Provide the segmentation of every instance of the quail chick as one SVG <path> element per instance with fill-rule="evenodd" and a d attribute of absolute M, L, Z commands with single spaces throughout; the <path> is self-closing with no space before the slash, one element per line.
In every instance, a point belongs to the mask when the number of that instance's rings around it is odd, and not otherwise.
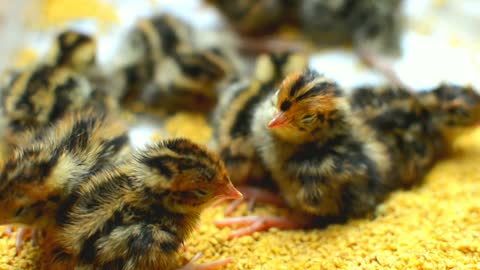
<path fill-rule="evenodd" d="M 93 87 L 88 80 L 88 74 L 95 68 L 96 50 L 96 40 L 85 34 L 71 30 L 67 30 L 58 34 L 54 41 L 46 58 L 39 63 L 25 70 L 14 72 L 2 90 L 1 98 L 3 115 L 6 121 L 6 130 L 7 139 L 16 137 L 12 135 L 33 128 L 38 128 L 51 123 L 62 117 L 67 112 L 89 107 L 101 111 L 109 111 L 116 110 L 118 106 L 115 100 L 106 93 Z"/>
<path fill-rule="evenodd" d="M 89 107 L 101 111 L 107 111 L 115 108 L 115 102 L 111 100 L 108 96 L 93 90 L 86 78 L 68 68 L 46 65 L 40 65 L 22 72 L 13 78 L 2 94 L 2 112 L 7 122 L 5 129 L 6 139 L 15 146 L 18 133 L 23 132 L 29 129 L 42 127 L 54 122 L 61 118 L 67 112 Z"/>
<path fill-rule="evenodd" d="M 264 175 L 264 171 L 260 165 L 251 136 L 252 136 L 251 125 L 253 115 L 252 111 L 271 91 L 274 88 L 281 82 L 282 78 L 291 72 L 305 69 L 307 65 L 307 57 L 301 54 L 288 52 L 279 53 L 265 54 L 258 57 L 253 78 L 240 78 L 232 82 L 230 86 L 222 92 L 218 106 L 213 114 L 214 118 L 215 138 L 217 145 L 217 150 L 225 164 L 233 183 L 237 185 L 245 184 L 249 181 L 261 179 Z"/>
<path fill-rule="evenodd" d="M 352 42 L 355 46 L 368 47 L 374 46 L 377 51 L 393 54 L 399 54 L 399 38 L 401 34 L 402 24 L 401 0 L 378 1 L 366 0 L 351 1 L 345 0 L 304 0 L 300 1 L 278 0 L 264 0 L 260 1 L 240 0 L 233 1 L 211 0 L 205 1 L 216 6 L 237 31 L 246 35 L 255 35 L 272 33 L 280 26 L 285 24 L 296 26 L 307 36 L 320 44 Z"/>
<path fill-rule="evenodd" d="M 435 117 L 436 124 L 444 127 L 457 126 L 466 126 L 471 125 L 479 121 L 480 117 L 480 95 L 471 87 L 465 87 L 453 84 L 442 83 L 441 85 L 431 90 L 427 90 L 419 92 L 419 100 Z"/>
<path fill-rule="evenodd" d="M 126 127 L 122 122 L 92 111 L 83 111 L 67 114 L 50 127 L 46 127 L 28 131 L 20 136 L 18 147 L 14 149 L 7 160 L 3 161 L 0 167 L 0 203 L 2 210 L 0 217 L 0 224 L 18 224 L 38 227 L 42 229 L 54 222 L 58 207 L 63 205 L 67 194 L 73 190 L 78 181 L 93 174 L 107 166 L 122 160 L 122 156 L 129 152 L 129 141 Z M 17 240 L 17 250 L 20 251 L 23 238 L 24 229 L 20 229 Z"/>
<path fill-rule="evenodd" d="M 180 51 L 162 61 L 158 67 L 152 83 L 148 85 L 145 92 L 144 99 L 152 101 L 146 103 L 157 107 L 161 107 L 171 111 L 181 109 L 204 111 L 208 111 L 216 104 L 219 85 L 223 80 L 235 73 L 226 56 L 219 48 L 210 48 L 203 50 L 194 50 Z"/>
<path fill-rule="evenodd" d="M 445 144 L 434 114 L 419 101 L 418 97 L 404 89 L 394 87 L 373 89 L 359 89 L 350 96 L 345 96 L 337 84 L 313 71 L 309 71 L 302 73 L 293 73 L 283 81 L 277 92 L 271 92 L 253 111 L 253 120 L 251 124 L 252 138 L 257 152 L 266 169 L 270 172 L 284 199 L 294 212 L 291 219 L 267 216 L 256 216 L 228 219 L 216 222 L 218 226 L 242 225 L 246 227 L 232 233 L 230 237 L 237 237 L 274 226 L 282 228 L 300 228 L 323 225 L 333 222 L 340 222 L 352 217 L 361 217 L 372 213 L 376 205 L 384 199 L 390 191 L 403 187 L 409 187 L 418 182 L 427 170 L 442 153 Z"/>
<path fill-rule="evenodd" d="M 185 139 L 173 139 L 154 144 L 134 154 L 133 158 L 122 164 L 90 176 L 82 180 L 67 198 L 68 203 L 57 212 L 57 222 L 46 235 L 52 241 L 48 248 L 53 257 L 48 269 L 72 269 L 76 267 L 84 269 L 170 269 L 176 266 L 175 256 L 185 239 L 191 234 L 199 220 L 202 209 L 216 200 L 228 197 L 240 199 L 241 195 L 231 184 L 221 160 L 204 148 Z M 218 266 L 230 262 L 225 260 Z"/>
<path fill-rule="evenodd" d="M 299 6 L 298 13 L 299 20 L 306 34 L 320 42 L 328 42 L 329 37 L 336 43 L 344 41 L 350 41 L 357 47 L 373 47 L 377 51 L 392 54 L 398 54 L 400 50 L 400 39 L 402 24 L 402 14 L 401 10 L 402 0 L 377 1 L 365 0 L 350 1 L 346 0 L 303 0 Z"/>
<path fill-rule="evenodd" d="M 206 0 L 206 2 L 214 5 L 219 9 L 236 31 L 245 35 L 258 35 L 272 32 L 285 22 L 287 17 L 294 12 L 291 12 L 292 8 L 295 8 L 295 2 L 286 0 L 263 0 L 259 1 L 245 0 L 227 1 L 229 0 Z"/>
<path fill-rule="evenodd" d="M 367 0 L 348 1 L 344 0 L 304 0 L 300 1 L 276 0 L 251 1 L 245 0 L 229 1 L 211 0 L 205 0 L 217 7 L 235 29 L 246 36 L 255 36 L 253 40 L 240 36 L 240 43 L 255 50 L 274 50 L 278 48 L 293 47 L 303 47 L 303 51 L 307 48 L 305 44 L 301 45 L 291 41 L 284 42 L 268 36 L 281 26 L 292 26 L 298 29 L 308 39 L 321 46 L 330 45 L 336 46 L 351 43 L 356 53 L 364 63 L 383 74 L 392 84 L 408 88 L 410 87 L 397 76 L 388 62 L 381 56 L 397 56 L 401 54 L 400 41 L 403 25 L 402 0 L 377 1 Z"/>
<path fill-rule="evenodd" d="M 228 56 L 219 47 L 197 48 L 191 36 L 193 35 L 191 27 L 177 18 L 167 14 L 163 14 L 140 20 L 125 40 L 125 46 L 121 47 L 118 53 L 126 56 L 120 58 L 122 62 L 113 65 L 119 67 L 111 77 L 109 82 L 107 77 L 107 83 L 114 83 L 113 87 L 106 86 L 102 88 L 114 88 L 119 94 L 114 94 L 124 101 L 131 101 L 141 98 L 146 104 L 156 107 L 161 107 L 168 110 L 186 109 L 191 110 L 209 110 L 216 103 L 217 95 L 217 85 L 230 74 L 234 72 Z"/>
<path fill-rule="evenodd" d="M 190 26 L 173 16 L 166 14 L 160 14 L 138 20 L 132 30 L 128 33 L 120 47 L 116 52 L 116 56 L 111 64 L 114 70 L 108 70 L 95 79 L 102 87 L 113 91 L 112 95 L 117 97 L 121 100 L 126 101 L 136 100 L 140 96 L 147 84 L 151 82 L 155 76 L 158 64 L 164 60 L 167 56 L 172 56 L 182 48 L 190 48 L 190 37 L 192 33 Z"/>

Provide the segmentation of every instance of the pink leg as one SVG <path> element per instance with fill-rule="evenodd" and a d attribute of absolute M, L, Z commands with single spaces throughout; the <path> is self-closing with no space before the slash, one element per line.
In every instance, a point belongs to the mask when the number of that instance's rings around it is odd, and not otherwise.
<path fill-rule="evenodd" d="M 250 212 L 252 210 L 255 203 L 258 202 L 274 205 L 279 207 L 283 207 L 284 203 L 280 196 L 272 192 L 262 189 L 254 187 L 248 186 L 241 186 L 236 188 L 243 194 L 243 199 L 234 201 L 227 207 L 225 211 L 225 215 L 230 216 L 240 205 L 240 204 L 246 200 L 248 201 L 248 208 Z"/>
<path fill-rule="evenodd" d="M 12 235 L 13 233 L 13 227 L 11 226 L 6 226 L 6 234 L 9 239 Z"/>
<path fill-rule="evenodd" d="M 307 45 L 303 42 L 298 41 L 284 40 L 277 38 L 268 37 L 266 38 L 254 38 L 242 36 L 239 40 L 239 48 L 247 52 L 252 52 L 256 54 L 261 53 L 266 53 L 288 51 L 294 51 L 298 52 L 305 51 L 308 49 Z"/>
<path fill-rule="evenodd" d="M 356 51 L 362 61 L 367 65 L 371 67 L 379 72 L 384 75 L 389 82 L 397 86 L 408 90 L 413 93 L 414 89 L 407 85 L 398 77 L 397 73 L 393 70 L 391 65 L 380 59 L 371 49 L 359 47 Z"/>
<path fill-rule="evenodd" d="M 28 235 L 30 235 L 32 242 L 33 246 L 38 244 L 38 236 L 40 232 L 40 231 L 34 228 L 19 228 L 16 237 L 16 242 L 15 240 L 17 255 L 21 252 L 23 248 L 23 244 Z"/>
<path fill-rule="evenodd" d="M 23 248 L 23 244 L 27 234 L 32 231 L 28 228 L 19 228 L 17 232 L 16 238 L 15 240 L 17 255 L 20 254 Z"/>
<path fill-rule="evenodd" d="M 193 264 L 201 258 L 202 254 L 203 253 L 197 253 L 191 261 L 185 265 L 177 269 L 178 270 L 212 270 L 217 269 L 226 265 L 232 262 L 233 262 L 233 258 L 229 258 L 201 264 Z"/>
<path fill-rule="evenodd" d="M 271 228 L 286 229 L 284 230 L 293 229 L 298 229 L 304 227 L 300 224 L 295 222 L 284 217 L 270 216 L 247 216 L 241 217 L 228 218 L 214 222 L 215 225 L 220 228 L 227 227 L 238 226 L 245 227 L 240 229 L 236 230 L 229 234 L 228 239 L 231 239 L 244 236 L 253 234 L 255 232 L 267 230 Z"/>

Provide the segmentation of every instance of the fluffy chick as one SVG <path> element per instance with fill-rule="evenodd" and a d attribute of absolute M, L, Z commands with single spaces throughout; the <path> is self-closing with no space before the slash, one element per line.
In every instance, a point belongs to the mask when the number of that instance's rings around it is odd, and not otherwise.
<path fill-rule="evenodd" d="M 253 1 L 249 0 L 224 1 L 219 0 L 206 0 L 206 2 L 213 4 L 217 7 L 236 30 L 245 35 L 255 35 L 272 33 L 280 26 L 287 24 L 297 26 L 307 36 L 320 44 L 339 44 L 351 41 L 355 46 L 368 47 L 374 46 L 377 51 L 393 54 L 399 54 L 399 39 L 402 27 L 402 15 L 401 8 L 402 0 L 377 1 L 365 0 L 350 1 L 346 0 L 304 0 L 300 1 L 274 0 Z"/>
<path fill-rule="evenodd" d="M 265 54 L 258 57 L 256 65 L 255 73 L 252 78 L 241 78 L 233 81 L 230 86 L 222 92 L 219 104 L 213 114 L 215 133 L 215 139 L 217 146 L 217 150 L 225 164 L 232 180 L 235 185 L 244 184 L 248 181 L 257 180 L 264 176 L 264 172 L 258 160 L 252 138 L 251 124 L 253 116 L 252 111 L 281 81 L 283 77 L 291 72 L 305 69 L 307 65 L 307 60 L 306 56 L 296 53 L 285 52 L 283 53 Z"/>
<path fill-rule="evenodd" d="M 21 138 L 22 142 L 0 166 L 0 203 L 2 210 L 0 217 L 0 224 L 21 224 L 45 228 L 55 223 L 59 208 L 66 207 L 66 199 L 77 186 L 87 178 L 106 167 L 119 162 L 125 154 L 129 152 L 129 143 L 127 129 L 123 123 L 106 116 L 89 111 L 83 111 L 67 114 L 53 126 L 29 132 Z"/>
<path fill-rule="evenodd" d="M 134 154 L 133 158 L 121 165 L 104 171 L 85 179 L 68 196 L 68 204 L 56 214 L 62 217 L 51 231 L 48 237 L 52 240 L 49 249 L 54 258 L 50 264 L 50 269 L 70 269 L 75 267 L 85 269 L 171 269 L 177 265 L 176 256 L 186 238 L 191 234 L 199 220 L 200 213 L 205 207 L 216 200 L 228 197 L 240 199 L 241 195 L 231 184 L 223 164 L 219 158 L 205 148 L 184 139 L 173 139 L 154 144 Z"/>
<path fill-rule="evenodd" d="M 347 1 L 349 0 L 303 0 L 299 6 L 298 11 L 298 18 L 303 29 L 307 34 L 318 42 L 332 42 L 337 44 L 341 42 L 349 41 L 353 43 L 355 47 L 374 48 L 376 52 L 382 52 L 392 54 L 398 54 L 400 51 L 400 38 L 402 26 L 402 14 L 401 10 L 402 0 L 377 1 L 367 0 Z"/>
<path fill-rule="evenodd" d="M 107 76 L 107 83 L 113 83 L 113 87 L 105 86 L 101 88 L 116 88 L 117 95 L 124 101 L 131 101 L 141 98 L 146 104 L 156 107 L 161 107 L 168 110 L 188 109 L 193 110 L 209 110 L 216 103 L 217 95 L 217 85 L 229 74 L 233 73 L 233 68 L 227 55 L 218 47 L 197 48 L 192 39 L 192 31 L 191 27 L 179 19 L 167 14 L 162 14 L 139 20 L 134 28 L 126 38 L 125 43 L 117 53 L 122 55 L 120 62 L 112 64 L 118 67 L 113 76 Z"/>
<path fill-rule="evenodd" d="M 255 148 L 262 162 L 278 186 L 285 201 L 293 210 L 294 217 L 290 219 L 274 217 L 250 217 L 229 219 L 217 222 L 217 226 L 229 226 L 235 224 L 247 225 L 248 227 L 232 233 L 232 237 L 240 236 L 273 226 L 292 228 L 327 224 L 333 221 L 343 221 L 350 217 L 362 217 L 372 212 L 377 204 L 385 198 L 389 192 L 397 188 L 410 186 L 417 182 L 443 151 L 444 144 L 440 129 L 429 110 L 419 102 L 417 97 L 406 90 L 399 88 L 359 89 L 350 96 L 345 96 L 337 84 L 313 71 L 302 73 L 293 73 L 283 81 L 277 92 L 272 91 L 254 110 L 253 120 L 251 126 Z"/>
<path fill-rule="evenodd" d="M 3 91 L 1 99 L 3 116 L 7 122 L 5 129 L 5 134 L 8 141 L 15 146 L 18 132 L 23 132 L 29 129 L 43 127 L 58 120 L 68 112 L 78 110 L 89 107 L 101 111 L 107 111 L 115 108 L 116 103 L 107 96 L 92 89 L 87 79 L 69 68 L 59 66 L 39 65 L 19 73 L 11 81 Z"/>
<path fill-rule="evenodd" d="M 150 100 L 149 104 L 169 110 L 178 110 L 179 108 L 191 110 L 206 111 L 210 110 L 217 102 L 218 88 L 219 84 L 225 79 L 235 73 L 226 55 L 218 48 L 210 48 L 208 49 L 179 51 L 170 57 L 166 58 L 157 68 L 155 77 L 146 90 L 144 98 Z"/>
<path fill-rule="evenodd" d="M 155 76 L 157 65 L 165 59 L 165 57 L 173 55 L 182 48 L 190 48 L 190 37 L 192 33 L 190 26 L 173 16 L 166 14 L 160 14 L 138 20 L 133 28 L 127 35 L 115 55 L 122 57 L 115 57 L 112 63 L 113 69 L 108 71 L 95 80 L 103 85 L 103 88 L 112 88 L 113 95 L 124 101 L 129 101 L 137 99 L 140 96 L 147 84 L 151 82 Z"/>
<path fill-rule="evenodd" d="M 351 43 L 355 52 L 366 65 L 380 72 L 393 84 L 407 88 L 410 87 L 401 80 L 388 62 L 381 56 L 397 56 L 401 54 L 400 41 L 403 27 L 402 0 L 377 1 L 367 0 L 350 1 L 346 0 L 304 0 L 300 1 L 278 0 L 264 0 L 260 1 L 242 0 L 231 1 L 211 0 L 205 0 L 215 5 L 237 30 L 246 35 L 257 35 L 253 39 L 241 36 L 238 44 L 251 50 L 274 51 L 280 48 L 293 48 L 298 47 L 308 50 L 307 43 L 300 41 L 282 41 L 268 36 L 281 26 L 292 26 L 300 31 L 304 37 L 312 41 L 319 46 L 343 46 Z"/>
<path fill-rule="evenodd" d="M 275 0 L 263 0 L 257 1 L 253 0 L 236 0 L 232 1 L 224 0 L 206 0 L 206 2 L 215 5 L 222 13 L 233 27 L 240 33 L 246 35 L 256 35 L 268 33 L 278 28 L 281 24 L 286 22 L 286 17 L 293 13 L 291 11 L 295 6 L 295 1 Z"/>
<path fill-rule="evenodd" d="M 361 216 L 371 209 L 383 195 L 387 183 L 385 177 L 391 166 L 385 146 L 379 142 L 375 133 L 351 112 L 350 105 L 337 84 L 313 71 L 302 73 L 296 72 L 286 78 L 276 93 L 267 97 L 255 110 L 252 125 L 253 139 L 261 157 L 291 207 L 316 216 Z"/>
<path fill-rule="evenodd" d="M 422 91 L 418 94 L 420 102 L 435 116 L 436 124 L 447 128 L 453 126 L 467 126 L 476 123 L 480 118 L 480 96 L 472 87 L 468 86 L 466 87 L 453 84 L 442 83 L 441 85 L 431 90 Z"/>

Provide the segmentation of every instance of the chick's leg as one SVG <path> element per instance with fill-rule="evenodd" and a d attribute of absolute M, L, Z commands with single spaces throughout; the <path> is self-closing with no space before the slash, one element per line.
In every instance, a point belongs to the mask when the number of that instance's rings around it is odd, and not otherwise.
<path fill-rule="evenodd" d="M 401 87 L 410 91 L 413 92 L 413 88 L 406 84 L 404 82 L 393 69 L 392 65 L 381 59 L 379 55 L 372 50 L 360 45 L 356 47 L 356 52 L 360 59 L 368 66 L 374 69 L 380 73 L 391 83 L 397 86 L 397 87 Z"/>
<path fill-rule="evenodd" d="M 30 228 L 19 228 L 16 235 L 15 239 L 15 243 L 17 255 L 20 254 L 23 248 L 23 244 L 29 235 L 30 236 L 32 240 L 32 245 L 37 245 L 38 241 L 38 230 Z M 11 237 L 13 233 L 13 229 L 11 226 L 7 226 L 6 230 L 8 235 L 6 236 Z"/>
<path fill-rule="evenodd" d="M 248 201 L 248 208 L 250 212 L 252 210 L 255 203 L 258 202 L 269 204 L 280 207 L 284 206 L 284 202 L 279 195 L 267 190 L 259 188 L 248 186 L 241 186 L 236 188 L 243 194 L 243 198 L 238 200 L 233 201 L 225 210 L 225 215 L 230 216 L 244 201 Z"/>
<path fill-rule="evenodd" d="M 303 225 L 285 217 L 271 216 L 247 216 L 241 217 L 228 218 L 214 222 L 215 225 L 220 228 L 227 227 L 240 226 L 244 228 L 235 230 L 229 234 L 228 239 L 231 239 L 244 236 L 253 234 L 255 232 L 263 231 L 267 230 L 271 228 L 276 228 L 285 230 L 294 229 L 298 229 L 303 228 Z"/>
<path fill-rule="evenodd" d="M 234 258 L 229 258 L 201 264 L 193 264 L 200 259 L 202 255 L 201 253 L 197 253 L 191 261 L 185 265 L 177 269 L 178 270 L 211 270 L 218 269 L 232 262 Z"/>

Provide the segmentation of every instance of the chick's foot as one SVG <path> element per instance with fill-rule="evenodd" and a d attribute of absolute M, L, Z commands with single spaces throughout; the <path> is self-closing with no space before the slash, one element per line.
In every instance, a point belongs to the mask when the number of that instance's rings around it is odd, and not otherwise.
<path fill-rule="evenodd" d="M 303 227 L 302 225 L 289 219 L 285 217 L 271 216 L 247 216 L 243 217 L 226 218 L 222 220 L 214 221 L 215 225 L 220 228 L 229 227 L 239 226 L 244 228 L 235 230 L 229 234 L 228 239 L 231 239 L 244 236 L 253 234 L 255 232 L 263 231 L 267 230 L 271 228 L 276 228 L 285 230 L 294 229 L 299 229 Z"/>
<path fill-rule="evenodd" d="M 202 256 L 202 253 L 197 253 L 192 260 L 185 265 L 175 270 L 211 270 L 218 269 L 232 262 L 234 258 L 229 258 L 215 261 L 201 264 L 195 264 L 195 262 L 199 260 Z"/>
<path fill-rule="evenodd" d="M 254 187 L 248 186 L 241 186 L 236 188 L 243 194 L 243 198 L 238 200 L 233 201 L 225 210 L 225 215 L 228 216 L 232 215 L 235 210 L 244 202 L 247 201 L 248 203 L 248 210 L 252 211 L 254 206 L 256 202 L 259 202 L 273 205 L 279 207 L 284 206 L 284 203 L 280 196 L 270 191 Z"/>
<path fill-rule="evenodd" d="M 32 241 L 33 246 L 38 244 L 38 235 L 39 231 L 37 229 L 31 228 L 19 228 L 16 236 L 15 243 L 17 255 L 20 254 L 23 249 L 23 245 L 25 240 L 30 236 Z"/>

